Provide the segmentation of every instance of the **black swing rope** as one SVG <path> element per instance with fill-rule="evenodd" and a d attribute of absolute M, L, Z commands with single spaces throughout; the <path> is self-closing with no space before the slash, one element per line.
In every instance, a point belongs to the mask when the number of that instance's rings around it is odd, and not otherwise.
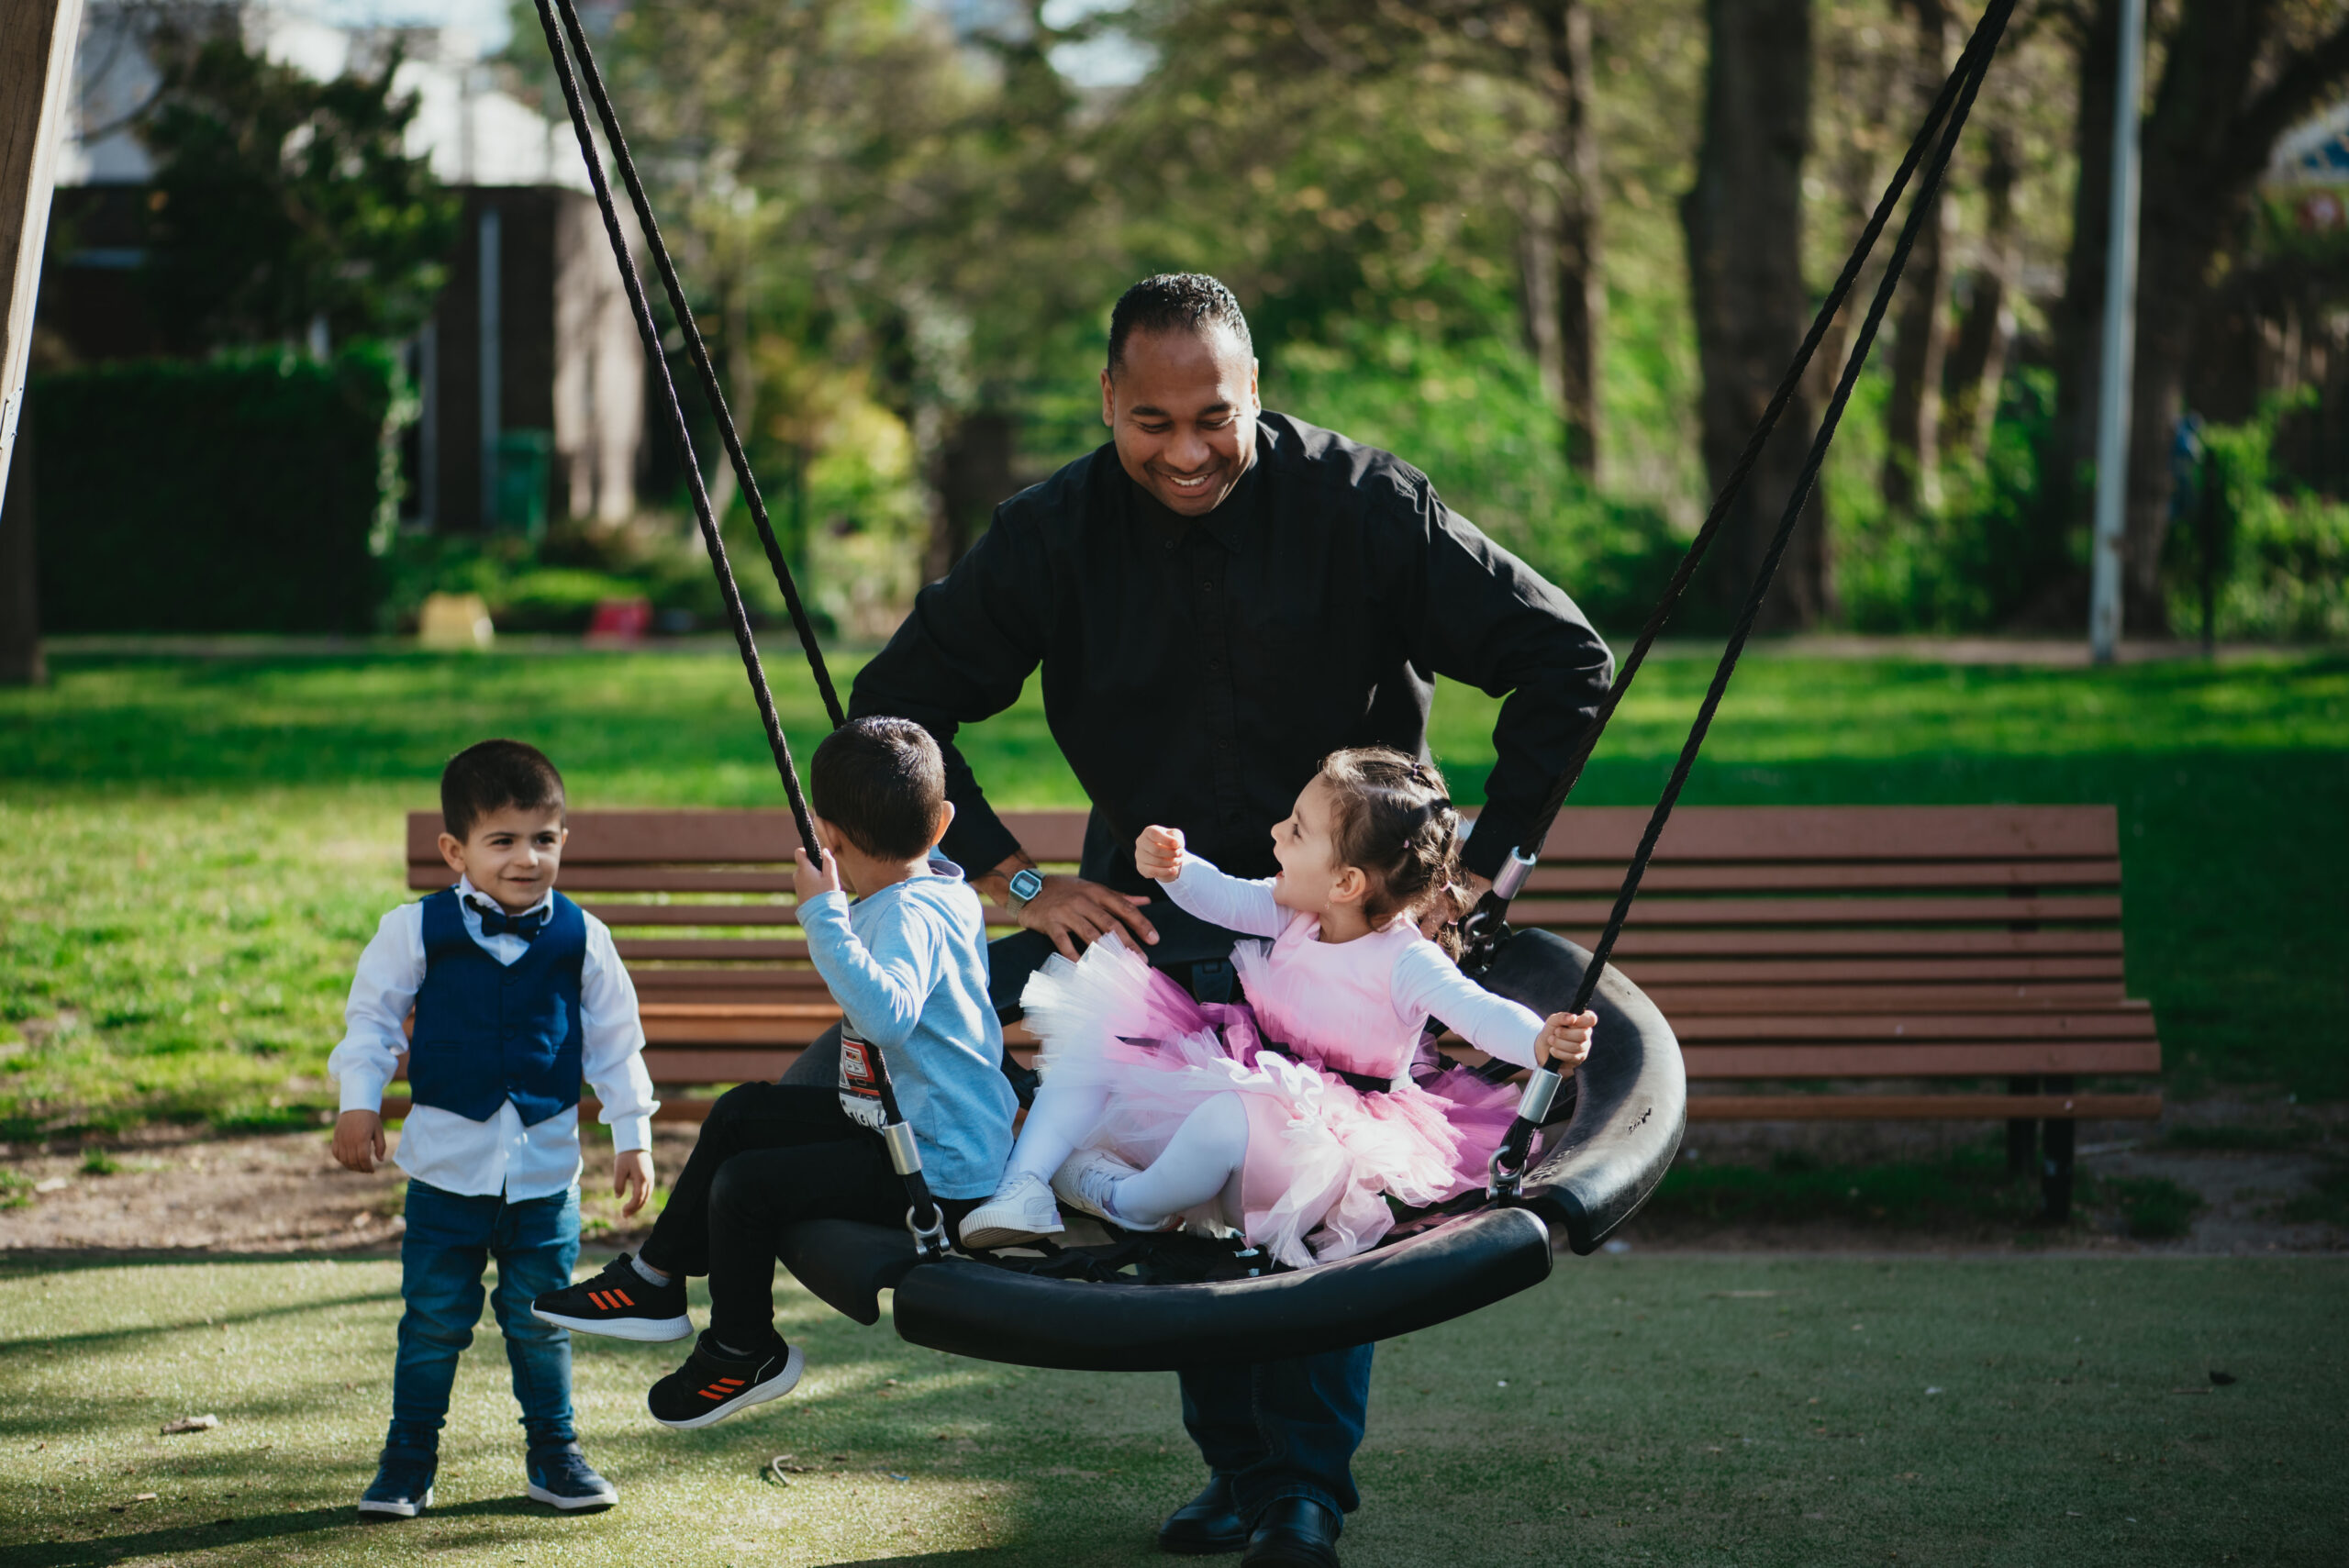
<path fill-rule="evenodd" d="M 791 573 L 778 546 L 712 367 L 592 58 L 573 0 L 534 0 L 567 107 L 648 358 L 658 371 L 672 428 L 683 454 L 694 508 L 801 841 L 811 862 L 822 859 L 811 815 L 756 647 L 754 635 L 701 476 L 692 438 L 651 306 L 627 239 L 555 17 L 558 9 L 589 84 L 711 406 L 834 728 L 843 720 L 841 708 Z M 880 1051 L 867 1044 L 866 1055 L 884 1113 L 883 1135 L 909 1198 L 907 1222 L 924 1258 L 943 1255 L 943 1214 L 927 1186 L 911 1129 L 901 1115 Z"/>
<path fill-rule="evenodd" d="M 1607 924 L 1595 948 L 1569 1011 L 1586 1010 L 1599 984 L 1658 841 L 1692 769 L 1807 501 L 1921 227 L 1932 214 L 1932 203 L 2015 2 L 1992 0 L 1884 198 L 1768 411 L 1708 519 L 1705 529 L 1715 532 L 1761 445 L 1914 167 L 1920 148 L 1938 135 L 1918 190 L 1813 441 L 1671 774 L 1629 865 Z M 1514 1195 L 1522 1179 L 1531 1139 L 1564 1079 L 1544 1067 L 1529 1081 L 1519 1112 L 1492 1159 L 1490 1196 Z M 1703 530 L 1675 575 L 1673 589 L 1642 632 L 1634 658 L 1642 657 L 1709 539 Z M 1527 854 L 1538 849 L 1590 748 L 1585 744 L 1529 842 Z M 1634 667 L 1628 667 L 1613 685 L 1598 723 L 1610 714 Z"/>

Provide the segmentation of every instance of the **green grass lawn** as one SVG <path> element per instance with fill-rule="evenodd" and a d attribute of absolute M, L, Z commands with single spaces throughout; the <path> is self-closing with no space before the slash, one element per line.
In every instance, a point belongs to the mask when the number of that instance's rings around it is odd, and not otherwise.
<path fill-rule="evenodd" d="M 1621 1562 L 1712 1565 L 2337 1564 L 2349 1532 L 2349 1494 L 2336 1450 L 2349 1397 L 2349 1265 L 2332 1260 L 1723 1261 L 1630 1257 L 1563 1261 L 1552 1282 L 1480 1315 L 1382 1346 L 1359 1478 L 1365 1500 L 1343 1540 L 1350 1566 Z M 674 1348 L 580 1340 L 574 1373 L 584 1447 L 624 1495 L 606 1516 L 558 1518 L 520 1500 L 519 1435 L 494 1329 L 479 1337 L 460 1376 L 434 1513 L 410 1524 L 359 1527 L 350 1514 L 383 1434 L 398 1301 L 396 1264 L 348 1261 L 116 1265 L 0 1273 L 0 1558 L 18 1568 L 431 1562 L 451 1568 L 529 1562 L 627 1565 L 874 1562 L 1081 1565 L 1154 1562 L 1150 1531 L 1202 1478 L 1180 1428 L 1171 1377 L 1070 1375 L 957 1360 L 857 1328 L 786 1290 L 782 1327 L 810 1349 L 810 1373 L 794 1396 L 699 1433 L 666 1433 L 642 1413 L 642 1389 L 677 1359 Z M 214 1412 L 217 1430 L 161 1438 L 163 1421 Z M 774 1487 L 758 1472 L 777 1453 L 810 1468 Z"/>
<path fill-rule="evenodd" d="M 439 767 L 456 748 L 495 733 L 537 740 L 564 767 L 575 806 L 780 804 L 780 790 L 732 654 L 597 653 L 229 660 L 60 657 L 51 687 L 0 693 L 0 828 L 14 849 L 0 865 L 0 1139 L 168 1116 L 248 1126 L 303 1124 L 332 1102 L 321 1072 L 355 954 L 402 889 L 400 814 L 433 803 Z M 2131 990 L 2156 1006 L 2174 1095 L 2254 1084 L 2327 1100 L 2349 1095 L 2349 659 L 2314 655 L 2214 666 L 2188 662 L 2085 672 L 1781 656 L 1764 651 L 1742 668 L 1686 798 L 1692 804 L 2114 802 L 2121 810 Z M 1710 667 L 1710 655 L 1667 654 L 1652 662 L 1576 794 L 1583 804 L 1645 804 L 1659 789 Z M 1007 806 L 1079 805 L 1032 696 L 965 738 L 979 775 Z M 1436 744 L 1464 800 L 1476 799 L 1489 750 L 1490 700 L 1450 685 L 1439 696 Z M 821 730 L 814 691 L 786 650 L 774 661 L 787 725 L 803 747 Z"/>

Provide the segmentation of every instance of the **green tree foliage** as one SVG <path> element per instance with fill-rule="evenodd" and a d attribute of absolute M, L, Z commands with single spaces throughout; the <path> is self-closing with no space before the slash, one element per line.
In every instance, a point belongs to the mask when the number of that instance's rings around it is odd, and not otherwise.
<path fill-rule="evenodd" d="M 157 37 L 163 88 L 139 132 L 157 161 L 146 280 L 158 321 L 183 351 L 298 339 L 322 319 L 332 337 L 397 336 L 424 320 L 445 277 L 441 259 L 454 241 L 460 204 L 439 186 L 425 159 L 406 156 L 402 141 L 417 105 L 391 91 L 400 57 L 395 50 L 373 76 L 347 75 L 321 83 L 249 50 L 235 31 L 166 29 Z"/>

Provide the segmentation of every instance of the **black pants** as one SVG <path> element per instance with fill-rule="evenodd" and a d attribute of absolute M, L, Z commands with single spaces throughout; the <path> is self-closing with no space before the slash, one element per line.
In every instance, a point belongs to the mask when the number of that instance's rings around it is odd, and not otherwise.
<path fill-rule="evenodd" d="M 772 1334 L 773 1292 L 778 1241 L 784 1227 L 809 1218 L 841 1218 L 896 1228 L 904 1225 L 907 1201 L 903 1181 L 893 1172 L 882 1137 L 848 1118 L 829 1078 L 825 1083 L 747 1084 L 728 1092 L 716 1103 L 641 1253 L 646 1262 L 670 1274 L 709 1276 L 712 1334 L 721 1344 L 746 1352 L 764 1346 Z M 977 1200 L 940 1200 L 952 1236 Z"/>

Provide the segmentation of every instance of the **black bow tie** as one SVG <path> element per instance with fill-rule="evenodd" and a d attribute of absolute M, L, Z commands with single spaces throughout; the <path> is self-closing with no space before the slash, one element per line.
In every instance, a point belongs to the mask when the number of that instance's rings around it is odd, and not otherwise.
<path fill-rule="evenodd" d="M 518 916 L 511 916 L 496 906 L 476 900 L 468 900 L 468 904 L 479 917 L 484 936 L 488 937 L 508 934 L 518 936 L 527 942 L 533 940 L 545 925 L 550 911 L 543 907 Z"/>

